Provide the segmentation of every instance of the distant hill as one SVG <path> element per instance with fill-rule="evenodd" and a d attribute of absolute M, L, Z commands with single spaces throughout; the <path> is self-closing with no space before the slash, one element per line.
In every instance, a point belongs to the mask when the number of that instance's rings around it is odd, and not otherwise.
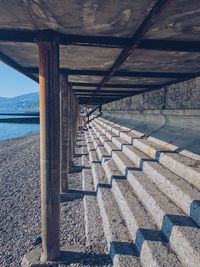
<path fill-rule="evenodd" d="M 31 93 L 19 96 L 12 98 L 8 98 L 0 97 L 0 110 L 20 110 L 35 111 L 39 111 L 39 93 L 35 92 L 37 93 Z"/>

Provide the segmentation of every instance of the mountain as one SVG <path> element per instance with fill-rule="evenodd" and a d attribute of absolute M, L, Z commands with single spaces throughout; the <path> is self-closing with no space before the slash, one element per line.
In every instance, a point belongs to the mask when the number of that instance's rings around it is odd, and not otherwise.
<path fill-rule="evenodd" d="M 8 98 L 0 97 L 0 110 L 20 110 L 35 111 L 39 111 L 39 95 L 36 91 L 36 93 L 31 93 L 15 97 L 11 98 Z"/>

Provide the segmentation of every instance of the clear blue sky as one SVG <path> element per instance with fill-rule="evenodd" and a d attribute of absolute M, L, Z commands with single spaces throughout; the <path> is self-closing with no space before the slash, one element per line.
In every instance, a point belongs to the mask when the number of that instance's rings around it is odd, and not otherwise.
<path fill-rule="evenodd" d="M 0 97 L 13 97 L 25 94 L 32 92 L 38 92 L 39 90 L 39 84 L 38 84 L 29 78 L 11 68 L 0 61 Z"/>

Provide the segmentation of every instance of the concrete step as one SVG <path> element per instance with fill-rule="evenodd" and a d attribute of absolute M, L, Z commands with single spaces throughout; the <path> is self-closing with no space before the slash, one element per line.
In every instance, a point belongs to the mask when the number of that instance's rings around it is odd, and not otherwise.
<path fill-rule="evenodd" d="M 159 162 L 165 166 L 178 175 L 182 177 L 187 181 L 192 184 L 200 190 L 200 161 L 198 161 L 177 153 L 161 153 L 159 157 Z"/>
<path fill-rule="evenodd" d="M 200 226 L 200 203 L 199 199 L 200 197 L 200 193 L 198 189 L 191 185 L 181 178 L 170 171 L 166 168 L 156 162 L 152 162 L 151 159 L 142 152 L 133 147 L 129 145 L 124 145 L 123 150 L 124 154 L 138 167 L 142 168 L 144 172 L 146 172 L 149 176 L 165 194 L 169 196 L 176 204 L 184 210 L 186 214 L 190 215 L 193 220 Z"/>
<path fill-rule="evenodd" d="M 199 266 L 200 260 L 200 228 L 192 221 L 190 217 L 185 215 L 180 208 L 179 208 L 165 195 L 159 190 L 155 184 L 151 181 L 147 175 L 140 171 L 132 170 L 128 170 L 127 174 L 127 178 L 133 189 L 135 193 L 144 205 L 148 211 L 152 216 L 157 225 L 173 249 L 179 257 L 184 266 Z"/>
<path fill-rule="evenodd" d="M 166 242 L 170 242 L 170 245 L 176 253 L 184 266 L 200 266 L 200 228 L 198 227 L 200 215 L 199 210 L 200 202 L 199 190 L 180 177 L 173 173 L 168 169 L 152 159 L 148 155 L 127 143 L 123 144 L 124 140 L 121 135 L 126 132 L 119 133 L 121 137 L 114 136 L 110 133 L 106 136 L 102 132 L 100 126 L 95 128 L 95 135 L 101 137 L 101 142 L 108 153 L 112 158 L 102 164 L 109 180 L 105 182 L 109 188 L 109 182 L 112 186 L 112 191 L 118 204 L 119 209 L 125 220 L 130 233 L 134 230 L 131 226 L 133 223 L 133 216 L 137 217 L 134 212 L 138 206 L 134 205 L 131 201 L 131 195 L 135 196 L 138 202 L 142 204 L 143 210 L 148 211 L 147 216 L 150 220 L 151 229 L 155 221 L 156 228 L 160 230 L 160 234 L 164 236 Z M 147 261 L 153 261 L 151 250 L 147 244 L 153 240 L 146 242 L 145 237 L 140 234 L 140 236 L 145 241 L 142 247 L 145 245 L 146 253 L 151 258 Z M 141 264 L 148 266 L 142 256 L 140 255 Z M 154 240 L 159 248 L 159 242 Z M 165 244 L 168 248 L 170 252 L 169 244 Z M 132 138 L 133 144 L 136 138 Z M 136 241 L 136 252 L 138 251 Z M 115 141 L 114 145 L 110 140 Z M 127 177 L 128 181 L 122 178 Z M 109 168 L 105 169 L 108 164 Z M 173 259 L 171 265 L 173 267 Z M 115 128 L 120 128 L 114 125 Z M 105 133 L 109 132 L 105 130 Z"/>
<path fill-rule="evenodd" d="M 130 130 L 126 127 L 122 126 L 118 125 L 120 126 L 114 125 L 116 126 L 109 127 L 109 131 L 110 130 L 115 134 L 119 136 L 120 136 L 121 131 L 122 132 L 126 132 Z"/>
<path fill-rule="evenodd" d="M 118 124 L 112 123 L 110 125 L 110 122 L 106 120 L 102 120 L 102 118 L 98 118 L 100 119 L 95 120 L 96 123 L 102 127 L 107 127 L 108 123 L 110 126 L 110 130 L 112 130 L 112 128 L 116 128 L 122 130 L 122 132 L 126 132 L 124 133 L 131 131 L 132 134 L 137 137 L 140 137 L 144 135 L 145 134 L 138 131 L 122 126 Z M 119 130 L 118 135 L 120 135 L 120 131 Z M 117 130 L 115 130 L 116 132 L 117 134 Z"/>
<path fill-rule="evenodd" d="M 166 243 L 166 242 L 161 233 L 144 207 L 133 192 L 132 187 L 126 179 L 120 179 L 119 172 L 118 174 L 116 170 L 117 168 L 113 161 L 114 160 L 108 160 L 102 165 L 109 181 L 112 180 L 112 190 L 121 212 L 126 222 L 127 227 L 131 235 L 139 257 L 141 261 L 144 266 L 182 266 L 178 258 Z"/>
<path fill-rule="evenodd" d="M 132 162 L 123 152 L 118 150 L 119 151 L 112 151 L 112 158 L 117 166 L 118 168 L 125 177 L 126 177 L 127 171 L 130 170 L 138 170 L 138 167 L 134 164 Z"/>
<path fill-rule="evenodd" d="M 111 126 L 105 127 L 107 126 L 103 127 L 99 124 L 97 123 L 96 122 L 97 127 L 101 130 L 102 133 L 106 135 L 107 138 L 111 139 L 113 135 L 114 136 L 118 136 L 118 135 L 112 132 L 112 127 Z"/>
<path fill-rule="evenodd" d="M 159 164 L 159 163 L 147 160 L 142 160 L 142 171 L 147 174 L 149 178 L 153 181 L 162 192 L 166 195 L 189 216 L 200 226 L 200 201 L 196 201 L 200 198 L 200 192 L 196 188 L 192 186 L 183 179 L 176 175 L 166 168 Z M 132 150 L 132 154 L 135 154 L 135 157 L 130 157 L 130 154 L 126 155 L 125 156 L 124 151 L 112 151 L 112 157 L 115 162 L 120 169 L 124 175 L 127 171 L 127 169 L 136 169 L 139 167 L 135 163 L 135 158 L 140 156 L 140 154 Z"/>
<path fill-rule="evenodd" d="M 92 142 L 88 142 L 87 145 L 88 152 L 89 151 L 94 151 L 95 149 L 95 147 L 93 143 Z"/>
<path fill-rule="evenodd" d="M 115 179 L 126 179 L 124 175 L 120 172 L 117 166 L 114 161 L 110 158 L 111 159 L 107 161 L 102 164 L 103 167 L 107 177 L 109 183 L 112 185 L 112 180 Z"/>
<path fill-rule="evenodd" d="M 93 143 L 93 139 L 92 141 L 90 134 L 88 133 L 86 134 L 85 135 L 85 136 L 87 144 L 89 143 Z"/>
<path fill-rule="evenodd" d="M 187 152 L 187 156 L 177 153 L 173 153 L 175 148 L 174 146 L 169 143 L 150 137 L 146 140 L 147 139 L 140 139 L 141 136 L 139 132 L 135 131 L 135 135 L 133 129 L 130 133 L 126 132 L 120 132 L 121 139 L 133 145 L 137 148 L 142 151 L 150 157 L 161 163 L 161 164 L 165 166 L 173 172 L 180 176 L 193 185 L 199 189 L 200 189 L 200 160 L 197 160 L 190 158 Z M 103 125 L 106 125 L 105 121 Z M 119 146 L 121 144 L 118 144 L 118 148 Z M 123 143 L 123 141 L 120 142 Z"/>
<path fill-rule="evenodd" d="M 188 261 L 188 256 L 190 261 L 193 257 L 196 264 L 200 258 L 200 254 L 196 252 L 196 247 L 200 248 L 200 228 L 192 221 L 190 217 L 185 215 L 172 201 L 163 194 L 149 178 L 145 173 L 140 170 L 134 169 L 134 166 L 128 158 L 120 151 L 113 152 L 113 158 L 118 167 L 122 172 L 127 177 L 129 182 L 135 191 L 138 197 L 144 204 L 152 215 L 155 221 L 168 241 L 170 239 L 171 246 L 176 252 L 182 260 L 183 263 Z M 183 254 L 183 249 L 192 253 L 185 257 L 185 251 Z M 183 244 L 181 248 L 179 244 Z M 192 266 L 188 264 L 187 266 Z"/>
<path fill-rule="evenodd" d="M 155 159 L 175 173 L 194 185 L 195 186 L 200 189 L 200 161 L 187 157 L 178 153 L 172 153 L 171 149 L 166 147 L 159 144 L 157 144 L 148 140 L 139 140 L 135 139 L 134 141 L 133 139 L 133 145 L 145 153 L 152 158 Z"/>
<path fill-rule="evenodd" d="M 131 145 L 123 145 L 122 150 L 125 155 L 139 168 L 142 168 L 143 166 L 144 161 L 154 161 L 144 153 L 133 146 Z"/>
<path fill-rule="evenodd" d="M 95 125 L 94 123 L 92 127 L 94 131 L 98 138 L 101 136 L 96 134 L 99 133 L 99 127 L 95 126 Z"/>
<path fill-rule="evenodd" d="M 143 171 L 148 174 L 150 178 L 160 189 L 164 193 L 175 203 L 188 215 L 200 226 L 200 192 L 193 186 L 180 177 L 176 175 L 166 168 L 156 162 L 144 161 L 143 166 Z"/>
<path fill-rule="evenodd" d="M 129 143 L 123 140 L 123 139 L 118 136 L 117 137 L 114 133 L 114 136 L 110 130 L 107 134 L 108 135 L 104 135 L 107 137 L 107 141 L 110 140 L 108 141 L 112 141 L 112 143 L 119 149 L 117 150 L 122 150 L 122 146 L 126 144 L 127 144 Z M 102 141 L 103 144 L 106 140 L 102 138 L 103 140 L 102 139 L 103 143 Z M 99 131 L 101 131 L 101 128 L 99 128 Z M 116 150 L 116 149 L 114 146 L 113 148 Z M 110 149 L 109 152 L 111 153 Z M 97 132 L 96 133 L 97 135 Z"/>
<path fill-rule="evenodd" d="M 114 136 L 114 137 L 111 138 L 112 141 L 114 145 L 115 145 L 120 149 L 118 150 L 122 150 L 123 146 L 128 144 L 129 143 L 125 141 L 119 137 Z"/>
<path fill-rule="evenodd" d="M 111 140 L 112 138 L 118 136 L 116 135 L 112 132 L 113 131 L 108 130 L 105 132 L 106 137 Z"/>
<path fill-rule="evenodd" d="M 127 132 L 123 131 L 125 132 L 121 131 L 119 136 L 125 141 L 131 144 L 132 144 L 133 140 L 136 139 L 140 139 L 143 134 L 136 134 L 132 131 L 131 130 L 129 131 L 125 131 Z"/>
<path fill-rule="evenodd" d="M 102 133 L 101 130 L 98 130 L 96 133 L 96 137 L 99 133 L 100 138 L 98 139 L 101 141 L 102 145 L 104 145 L 105 148 L 108 153 L 108 155 L 111 155 L 112 153 L 112 151 L 119 150 L 119 149 L 116 145 L 111 142 L 111 138 L 110 140 L 106 135 L 102 134 L 100 133 Z"/>
<path fill-rule="evenodd" d="M 105 133 L 109 130 L 105 127 L 99 126 L 99 128 L 101 128 L 102 133 L 105 134 L 107 134 Z"/>
<path fill-rule="evenodd" d="M 106 136 L 102 134 L 102 136 L 99 130 L 99 135 L 100 135 L 99 139 L 103 145 L 105 142 L 111 141 L 106 137 Z M 98 136 L 98 133 L 97 134 Z"/>
<path fill-rule="evenodd" d="M 104 144 L 104 146 L 109 155 L 113 155 L 111 154 L 115 151 L 119 151 L 119 148 L 110 141 L 105 141 Z"/>
<path fill-rule="evenodd" d="M 98 137 L 95 139 L 94 139 L 93 143 L 96 150 L 99 146 L 103 146 L 103 145 L 99 139 L 97 139 Z"/>
<path fill-rule="evenodd" d="M 96 150 L 96 151 L 101 162 L 103 162 L 111 158 L 110 157 L 110 156 L 107 151 L 103 146 L 98 146 Z"/>
<path fill-rule="evenodd" d="M 93 163 L 91 166 L 92 174 L 94 178 L 95 176 L 94 182 L 95 190 L 97 190 L 100 188 L 98 187 L 103 187 L 110 188 L 110 184 L 109 184 L 105 174 L 103 170 L 102 172 L 102 167 L 101 163 Z"/>
<path fill-rule="evenodd" d="M 91 169 L 83 169 L 82 174 L 83 179 L 82 181 L 82 185 L 84 192 L 84 196 L 83 201 L 85 213 L 85 226 L 86 240 L 86 244 L 87 246 L 91 246 L 94 244 L 98 244 L 100 239 L 103 243 L 104 242 L 104 238 L 103 225 L 97 200 L 96 191 L 94 190 L 93 179 Z"/>
<path fill-rule="evenodd" d="M 141 266 L 140 262 L 137 256 L 133 246 L 132 241 L 129 235 L 128 229 L 124 223 L 124 220 L 120 213 L 120 211 L 114 198 L 111 192 L 107 187 L 103 185 L 103 181 L 107 186 L 107 180 L 101 164 L 92 164 L 92 172 L 95 186 L 98 190 L 97 195 L 98 202 L 103 222 L 104 231 L 107 241 L 109 252 L 111 257 L 113 261 L 114 266 L 118 266 L 123 267 L 125 266 L 130 267 L 137 267 Z"/>
<path fill-rule="evenodd" d="M 90 129 L 88 130 L 89 136 L 90 137 L 92 142 L 94 141 L 94 135 L 93 137 L 94 131 L 93 129 Z"/>
<path fill-rule="evenodd" d="M 95 150 L 91 150 L 93 151 L 89 151 L 89 162 L 91 166 L 93 163 L 100 163 L 100 161 L 97 154 Z"/>
<path fill-rule="evenodd" d="M 128 130 L 128 129 L 122 126 L 118 127 L 113 127 L 111 130 L 112 132 L 118 136 L 120 136 L 120 133 L 123 132 L 127 132 Z"/>

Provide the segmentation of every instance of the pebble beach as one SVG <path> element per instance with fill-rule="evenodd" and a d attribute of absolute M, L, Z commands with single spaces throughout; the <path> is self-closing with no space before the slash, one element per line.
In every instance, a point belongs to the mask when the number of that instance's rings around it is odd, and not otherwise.
<path fill-rule="evenodd" d="M 16 267 L 21 266 L 21 262 L 24 255 L 29 251 L 33 249 L 37 246 L 36 241 L 40 236 L 41 232 L 40 199 L 39 144 L 39 134 L 33 134 L 22 137 L 2 141 L 0 141 L 0 231 L 0 267 Z M 61 203 L 61 246 L 76 246 L 84 248 L 84 251 L 91 254 L 91 257 L 84 258 L 83 262 L 75 263 L 65 266 L 111 266 L 109 257 L 92 257 L 93 253 L 96 255 L 103 253 L 102 255 L 107 255 L 106 240 L 99 240 L 100 245 L 97 244 L 93 247 L 86 247 L 85 226 L 84 215 L 83 198 Z M 82 189 L 82 176 L 81 172 L 69 174 L 69 187 L 72 189 Z M 75 157 L 75 165 L 81 165 L 81 157 Z M 77 155 L 81 152 L 78 146 L 76 150 Z"/>

